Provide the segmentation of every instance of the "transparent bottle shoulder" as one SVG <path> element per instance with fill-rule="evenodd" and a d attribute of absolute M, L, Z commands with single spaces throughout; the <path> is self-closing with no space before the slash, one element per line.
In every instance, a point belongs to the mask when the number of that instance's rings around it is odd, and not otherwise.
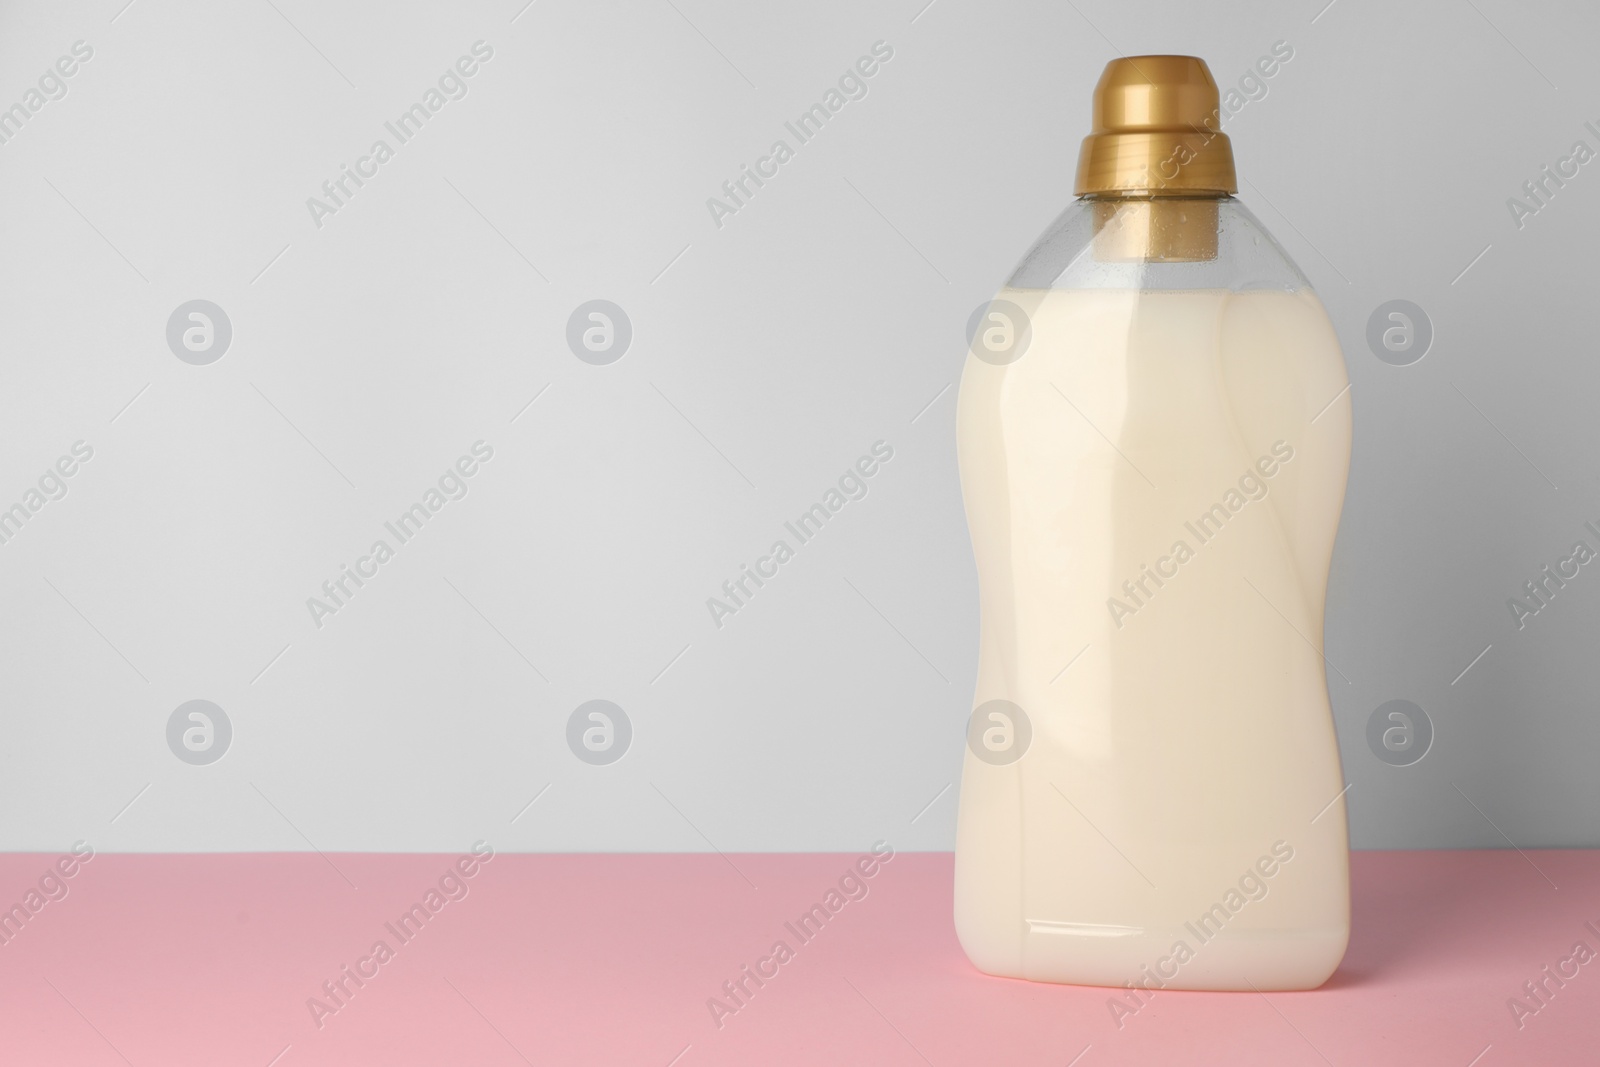
<path fill-rule="evenodd" d="M 1309 291 L 1312 285 L 1262 223 L 1237 199 L 1226 197 L 1155 202 L 1148 199 L 1078 199 L 1057 218 L 1023 258 L 1005 286 L 1013 290 L 1136 290 Z"/>

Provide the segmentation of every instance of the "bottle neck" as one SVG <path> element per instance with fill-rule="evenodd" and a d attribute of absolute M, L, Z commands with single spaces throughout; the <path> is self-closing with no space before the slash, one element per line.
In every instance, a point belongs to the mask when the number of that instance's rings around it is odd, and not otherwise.
<path fill-rule="evenodd" d="M 1109 263 L 1148 262 L 1163 263 L 1204 262 L 1218 258 L 1219 205 L 1232 198 L 1223 194 L 1208 193 L 1182 196 L 1151 196 L 1100 194 L 1084 197 L 1092 212 L 1094 260 Z"/>

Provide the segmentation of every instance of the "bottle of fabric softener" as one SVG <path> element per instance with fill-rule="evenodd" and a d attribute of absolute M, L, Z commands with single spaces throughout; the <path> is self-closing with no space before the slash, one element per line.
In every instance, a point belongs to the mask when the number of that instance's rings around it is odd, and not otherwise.
<path fill-rule="evenodd" d="M 1343 787 L 1322 651 L 1326 581 L 1348 473 L 1352 433 L 1347 375 L 1333 327 L 1305 277 L 1239 201 L 1230 143 L 1219 130 L 1218 90 L 1204 62 L 1188 56 L 1140 56 L 1112 61 L 1095 90 L 1094 127 L 1082 146 L 1075 202 L 1044 234 L 994 300 L 975 317 L 958 407 L 960 474 L 981 587 L 980 666 L 961 787 L 955 885 L 956 931 L 969 958 L 985 973 L 1033 980 L 1124 987 L 1135 1001 L 1153 989 L 1284 990 L 1318 987 L 1336 969 L 1349 939 L 1348 852 Z"/>

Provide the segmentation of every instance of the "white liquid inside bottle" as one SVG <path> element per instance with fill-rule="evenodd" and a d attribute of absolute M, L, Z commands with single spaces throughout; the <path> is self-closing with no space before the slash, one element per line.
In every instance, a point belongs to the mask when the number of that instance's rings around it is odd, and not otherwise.
<path fill-rule="evenodd" d="M 976 706 L 1000 698 L 1022 707 L 1032 732 L 1025 754 L 1008 764 L 966 756 L 958 830 L 957 928 L 967 953 L 984 972 L 1048 981 L 1121 986 L 1150 966 L 1173 989 L 1298 989 L 1322 984 L 1342 957 L 1349 932 L 1349 878 L 1341 774 L 1321 655 L 1323 594 L 1349 459 L 1350 423 L 1339 344 L 1314 293 L 1091 290 L 1001 294 L 1030 312 L 1032 337 L 1025 357 L 1001 367 L 970 357 L 958 409 L 962 477 L 982 590 L 982 645 Z M 1188 942 L 1190 961 L 1172 959 L 1177 942 Z"/>

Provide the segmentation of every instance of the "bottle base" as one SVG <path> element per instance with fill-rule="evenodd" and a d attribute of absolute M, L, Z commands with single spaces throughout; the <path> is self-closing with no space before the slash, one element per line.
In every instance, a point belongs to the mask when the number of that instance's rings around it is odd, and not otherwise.
<path fill-rule="evenodd" d="M 1030 981 L 1127 989 L 1267 992 L 1317 989 L 1331 977 L 1345 953 L 1349 932 L 1347 926 L 1312 929 L 1244 931 L 1222 930 L 1210 935 L 1188 924 L 1168 930 L 1089 924 L 1029 921 L 1019 941 L 1009 945 L 963 946 L 973 964 L 986 974 Z"/>

